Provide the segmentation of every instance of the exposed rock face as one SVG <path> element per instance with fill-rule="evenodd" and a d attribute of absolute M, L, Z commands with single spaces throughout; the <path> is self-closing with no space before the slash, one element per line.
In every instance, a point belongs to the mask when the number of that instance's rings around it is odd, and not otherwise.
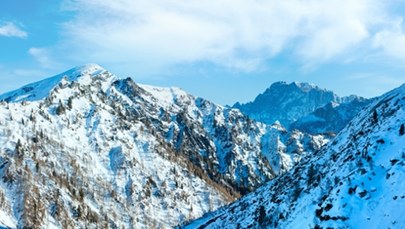
<path fill-rule="evenodd" d="M 269 124 L 279 121 L 283 125 L 287 127 L 299 118 L 314 111 L 316 109 L 330 102 L 338 100 L 338 96 L 331 91 L 324 90 L 314 85 L 305 83 L 298 83 L 294 82 L 289 84 L 285 82 L 276 82 L 269 87 L 265 92 L 257 96 L 254 101 L 244 104 L 235 104 L 234 107 L 239 109 L 250 117 L 258 121 Z"/>
<path fill-rule="evenodd" d="M 358 97 L 350 101 L 342 103 L 331 102 L 322 107 L 317 109 L 308 115 L 300 118 L 294 122 L 290 125 L 290 129 L 297 129 L 304 132 L 312 134 L 332 134 L 334 135 L 340 132 L 365 106 L 369 104 L 372 100 L 362 98 Z"/>
<path fill-rule="evenodd" d="M 263 93 L 257 96 L 254 101 L 244 104 L 236 103 L 233 107 L 240 109 L 245 114 L 253 119 L 267 124 L 271 124 L 278 121 L 289 129 L 298 129 L 302 131 L 314 134 L 320 134 L 328 132 L 338 133 L 369 101 L 366 99 L 356 96 L 340 97 L 331 91 L 320 88 L 312 84 L 306 83 L 300 83 L 294 82 L 289 84 L 285 82 L 278 82 L 273 84 Z"/>

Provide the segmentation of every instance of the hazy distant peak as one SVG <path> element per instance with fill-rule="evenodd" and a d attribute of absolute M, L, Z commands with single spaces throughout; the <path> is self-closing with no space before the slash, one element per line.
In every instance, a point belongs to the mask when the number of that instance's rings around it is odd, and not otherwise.
<path fill-rule="evenodd" d="M 322 89 L 313 83 L 303 82 L 294 81 L 290 83 L 289 83 L 285 81 L 280 81 L 273 83 L 266 91 L 266 92 L 270 92 L 274 90 L 281 89 L 285 89 L 289 88 L 294 89 L 292 88 L 297 88 L 304 92 L 308 92 L 312 90 L 328 91 L 330 90 Z"/>
<path fill-rule="evenodd" d="M 319 87 L 313 84 L 304 82 L 294 82 L 288 83 L 284 81 L 280 81 L 272 84 L 264 93 L 260 94 L 251 102 L 244 104 L 237 103 L 233 106 L 239 109 L 250 117 L 258 121 L 270 124 L 277 120 L 284 126 L 288 128 L 290 124 L 304 115 L 308 114 L 332 101 L 339 101 L 339 97 L 331 91 L 319 88 Z"/>
<path fill-rule="evenodd" d="M 322 90 L 319 87 L 314 84 L 310 83 L 302 82 L 295 82 L 297 81 L 293 82 L 293 84 L 294 84 L 298 87 L 304 92 L 309 92 L 310 90 L 317 89 Z"/>

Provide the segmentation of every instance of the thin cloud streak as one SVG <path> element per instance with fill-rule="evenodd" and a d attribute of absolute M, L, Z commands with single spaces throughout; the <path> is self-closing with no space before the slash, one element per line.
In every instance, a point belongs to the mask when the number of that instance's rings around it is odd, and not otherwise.
<path fill-rule="evenodd" d="M 7 22 L 5 23 L 0 23 L 0 36 L 10 37 L 25 38 L 28 36 L 27 32 L 24 31 L 12 22 Z"/>
<path fill-rule="evenodd" d="M 49 69 L 56 68 L 60 65 L 55 62 L 53 56 L 52 58 L 50 52 L 48 49 L 44 48 L 31 47 L 28 51 L 29 54 L 39 63 L 42 68 Z"/>
<path fill-rule="evenodd" d="M 391 27 L 385 29 L 379 32 L 375 36 L 373 45 L 377 48 L 382 49 L 388 55 L 399 59 L 405 62 L 405 34 L 403 28 L 404 27 L 403 22 L 403 18 L 398 18 L 391 23 Z"/>

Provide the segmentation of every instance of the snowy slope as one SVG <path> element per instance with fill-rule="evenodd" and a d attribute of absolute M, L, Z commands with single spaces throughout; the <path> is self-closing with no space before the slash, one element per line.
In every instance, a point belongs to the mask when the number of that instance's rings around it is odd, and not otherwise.
<path fill-rule="evenodd" d="M 200 98 L 196 98 L 177 88 L 162 88 L 143 85 L 139 86 L 138 91 L 144 90 L 143 96 L 130 98 L 137 104 L 142 104 L 142 100 L 149 101 L 154 105 L 145 111 L 136 111 L 152 116 L 151 111 L 156 115 L 150 122 L 155 129 L 161 136 L 165 136 L 165 140 L 174 151 L 182 151 L 193 164 L 203 169 L 208 176 L 218 183 L 224 184 L 235 191 L 245 193 L 254 189 L 273 177 L 290 169 L 305 154 L 319 149 L 326 141 L 320 136 L 315 136 L 294 132 L 287 132 L 284 128 L 274 125 L 268 126 L 252 121 L 235 109 L 225 108 Z M 124 93 L 136 86 L 127 78 L 128 83 L 117 87 Z M 276 148 L 280 144 L 286 147 Z"/>
<path fill-rule="evenodd" d="M 160 146 L 161 139 L 153 135 L 144 123 L 134 120 L 132 123 L 118 116 L 123 112 L 113 100 L 116 92 L 112 85 L 116 77 L 105 71 L 96 75 L 83 71 L 78 78 L 72 81 L 62 80 L 44 100 L 28 103 L 3 103 L 0 109 L 1 134 L 0 174 L 2 178 L 0 193 L 3 216 L 8 221 L 0 222 L 5 226 L 12 227 L 45 225 L 44 227 L 105 227 L 135 227 L 139 228 L 154 227 L 169 227 L 177 224 L 184 219 L 193 218 L 218 207 L 232 199 L 227 193 L 217 190 L 214 185 L 208 185 L 205 177 L 184 169 L 187 163 L 186 159 L 180 156 L 175 159 L 168 158 L 169 151 Z M 112 96 L 111 101 L 107 102 L 108 94 Z M 58 111 L 61 103 L 63 108 Z"/>
<path fill-rule="evenodd" d="M 225 108 L 200 98 L 196 98 L 177 88 L 161 88 L 135 84 L 130 78 L 120 79 L 98 65 L 92 64 L 72 69 L 66 72 L 0 96 L 0 150 L 0 227 L 37 227 L 41 225 L 48 228 L 83 227 L 169 228 L 202 215 L 236 199 L 243 193 L 251 191 L 270 179 L 287 171 L 305 155 L 313 153 L 326 141 L 320 136 L 313 136 L 296 131 L 288 132 L 278 124 L 268 126 L 252 121 L 235 109 Z"/>
<path fill-rule="evenodd" d="M 335 139 L 314 155 L 304 158 L 301 163 L 288 172 L 280 176 L 234 203 L 215 212 L 207 214 L 203 217 L 189 224 L 184 228 L 405 228 L 405 222 L 405 179 L 405 84 L 373 101 L 367 108 L 361 111 Z"/>

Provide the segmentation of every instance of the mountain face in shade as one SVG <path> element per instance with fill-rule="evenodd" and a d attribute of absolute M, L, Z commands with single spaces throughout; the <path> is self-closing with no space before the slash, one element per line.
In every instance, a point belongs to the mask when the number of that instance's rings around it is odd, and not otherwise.
<path fill-rule="evenodd" d="M 319 134 L 319 133 L 332 132 L 336 133 L 340 131 L 367 102 L 369 100 L 356 96 L 340 97 L 331 91 L 320 88 L 312 84 L 306 83 L 300 83 L 294 82 L 289 84 L 285 82 L 276 82 L 269 87 L 265 92 L 257 96 L 254 101 L 244 104 L 236 103 L 233 107 L 239 109 L 251 118 L 264 123 L 271 124 L 278 121 L 288 129 L 292 129 L 296 128 L 302 131 Z M 334 118 L 328 117 L 330 113 Z"/>
<path fill-rule="evenodd" d="M 334 135 L 340 132 L 361 110 L 373 100 L 356 97 L 351 100 L 343 103 L 330 102 L 324 106 L 319 108 L 307 115 L 300 118 L 294 122 L 290 124 L 290 129 L 297 129 L 304 132 L 312 134 L 332 134 Z"/>
<path fill-rule="evenodd" d="M 374 100 L 364 109 L 329 143 L 319 151 L 302 159 L 299 165 L 237 201 L 188 224 L 185 228 L 401 228 L 405 227 L 404 208 L 405 200 L 405 86 L 404 85 Z"/>
<path fill-rule="evenodd" d="M 325 90 L 311 84 L 294 82 L 289 84 L 285 82 L 276 82 L 269 87 L 265 92 L 257 96 L 254 101 L 244 104 L 236 103 L 233 107 L 239 109 L 253 119 L 265 123 L 270 124 L 278 121 L 283 125 L 287 127 L 293 122 L 304 115 L 310 113 L 316 109 L 323 106 L 328 103 L 333 101 L 337 101 L 338 97 L 331 91 Z"/>
<path fill-rule="evenodd" d="M 201 98 L 195 97 L 178 88 L 162 88 L 136 84 L 131 78 L 121 79 L 95 63 L 72 69 L 59 75 L 31 84 L 0 96 L 0 169 L 0 227 L 93 228 L 169 228 L 195 218 L 237 199 L 242 194 L 252 191 L 269 180 L 288 171 L 304 156 L 315 152 L 326 142 L 322 136 L 287 130 L 279 124 L 268 125 L 256 122 L 244 115 L 237 109 L 226 108 Z"/>

